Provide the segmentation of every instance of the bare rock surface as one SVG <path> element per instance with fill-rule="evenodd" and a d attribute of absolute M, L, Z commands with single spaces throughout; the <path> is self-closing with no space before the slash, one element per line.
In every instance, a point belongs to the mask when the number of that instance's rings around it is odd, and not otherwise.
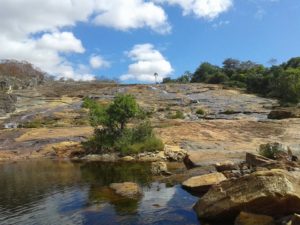
<path fill-rule="evenodd" d="M 244 212 L 241 212 L 237 218 L 236 219 L 234 225 L 275 225 L 275 222 L 273 218 L 269 216 L 256 214 Z"/>
<path fill-rule="evenodd" d="M 202 218 L 212 220 L 224 220 L 234 218 L 242 211 L 278 217 L 300 212 L 300 193 L 299 172 L 294 172 L 292 173 L 284 170 L 274 169 L 275 170 L 257 172 L 237 179 L 232 179 L 224 181 L 214 186 L 198 201 L 194 207 L 194 209 L 199 217 Z"/>
<path fill-rule="evenodd" d="M 211 173 L 209 174 L 208 174 L 192 177 L 182 183 L 183 188 L 184 188 L 191 191 L 196 192 L 202 193 L 208 191 L 208 190 L 211 186 L 219 183 L 227 179 L 226 178 L 222 173 Z"/>

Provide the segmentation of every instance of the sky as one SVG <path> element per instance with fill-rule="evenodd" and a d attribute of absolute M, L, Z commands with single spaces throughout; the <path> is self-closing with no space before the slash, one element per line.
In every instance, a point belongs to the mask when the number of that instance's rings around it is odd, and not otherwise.
<path fill-rule="evenodd" d="M 104 77 L 118 80 L 124 83 L 150 83 L 155 81 L 154 73 L 158 74 L 159 81 L 166 77 L 176 78 L 186 71 L 194 72 L 201 62 L 209 62 L 220 66 L 225 58 L 234 58 L 242 60 L 250 60 L 267 65 L 269 60 L 273 58 L 280 63 L 292 57 L 300 56 L 300 0 L 294 0 L 46 0 L 0 0 L 0 59 L 11 59 L 28 61 L 44 71 L 58 78 L 62 78 L 78 80 L 92 80 L 98 77 Z"/>

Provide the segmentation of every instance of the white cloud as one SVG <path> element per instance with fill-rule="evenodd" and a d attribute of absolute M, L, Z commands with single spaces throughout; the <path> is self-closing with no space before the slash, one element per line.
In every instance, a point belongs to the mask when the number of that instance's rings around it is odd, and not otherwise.
<path fill-rule="evenodd" d="M 82 45 L 81 41 L 76 38 L 75 37 L 72 32 L 66 32 L 58 33 L 60 32 L 56 32 L 54 33 L 47 33 L 42 36 L 37 42 L 37 48 L 51 49 L 56 50 L 60 52 L 70 52 L 83 53 L 85 50 Z"/>
<path fill-rule="evenodd" d="M 100 26 L 105 26 L 115 28 L 123 31 L 133 29 L 148 27 L 158 32 L 165 33 L 169 31 L 170 27 L 167 21 L 167 16 L 162 8 L 152 2 L 141 0 L 129 0 L 125 1 L 121 0 L 51 0 L 47 1 L 35 0 L 1 0 L 0 13 L 0 59 L 10 59 L 25 60 L 31 62 L 45 71 L 58 77 L 63 77 L 77 79 L 92 79 L 94 76 L 89 73 L 83 73 L 78 66 L 74 65 L 68 60 L 67 56 L 74 53 L 81 54 L 85 52 L 82 42 L 71 32 L 64 32 L 65 28 L 70 28 L 75 26 L 79 22 L 91 23 L 91 21 Z M 91 66 L 96 67 L 108 66 L 108 62 L 99 57 L 92 59 Z"/>
<path fill-rule="evenodd" d="M 129 65 L 128 69 L 128 73 L 121 76 L 120 79 L 121 81 L 134 80 L 141 82 L 154 82 L 155 80 L 154 73 L 158 73 L 158 81 L 162 81 L 162 79 L 170 75 L 174 71 L 169 61 L 167 61 L 163 55 L 156 49 L 155 49 L 153 45 L 148 43 L 146 44 L 135 45 L 131 51 L 126 54 L 134 63 Z"/>
<path fill-rule="evenodd" d="M 154 2 L 161 3 L 167 3 L 171 5 L 179 5 L 183 10 L 183 15 L 187 15 L 192 14 L 199 18 L 207 19 L 209 20 L 217 18 L 220 14 L 225 12 L 229 10 L 233 4 L 233 0 L 154 0 Z"/>
<path fill-rule="evenodd" d="M 110 62 L 107 61 L 103 59 L 103 57 L 99 55 L 92 55 L 90 58 L 90 62 L 89 60 L 90 65 L 93 69 L 106 68 L 110 67 Z"/>
<path fill-rule="evenodd" d="M 152 2 L 147 2 L 143 0 L 98 0 L 96 6 L 97 4 L 98 15 L 94 19 L 94 24 L 108 27 L 112 27 L 119 30 L 126 31 L 130 29 L 133 29 L 145 27 L 149 27 L 153 30 L 160 33 L 169 33 L 171 28 L 167 21 L 167 16 L 165 12 L 161 7 L 156 5 Z"/>

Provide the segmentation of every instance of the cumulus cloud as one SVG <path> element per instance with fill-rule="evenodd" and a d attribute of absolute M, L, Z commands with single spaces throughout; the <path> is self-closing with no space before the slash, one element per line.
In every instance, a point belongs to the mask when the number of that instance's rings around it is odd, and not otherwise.
<path fill-rule="evenodd" d="M 96 25 L 100 25 L 108 27 L 112 27 L 119 30 L 126 31 L 126 30 L 140 28 L 145 27 L 149 27 L 153 30 L 160 33 L 168 33 L 171 28 L 167 21 L 167 16 L 164 10 L 160 6 L 156 5 L 152 2 L 147 2 L 143 0 L 98 0 L 96 6 L 97 4 L 98 15 L 94 18 L 94 22 Z"/>
<path fill-rule="evenodd" d="M 61 32 L 56 32 L 54 33 L 47 33 L 42 36 L 37 42 L 37 48 L 51 49 L 56 50 L 60 52 L 70 52 L 83 53 L 85 50 L 82 45 L 81 41 L 76 38 L 75 37 L 72 32 L 65 32 L 59 33 Z"/>
<path fill-rule="evenodd" d="M 20 0 L 16 1 L 8 0 L 1 0 L 0 15 L 0 59 L 13 59 L 29 61 L 47 72 L 58 77 L 89 80 L 95 77 L 89 73 L 83 73 L 79 66 L 72 64 L 68 59 L 68 55 L 76 53 L 81 54 L 85 52 L 82 42 L 70 31 L 66 32 L 64 28 L 70 28 L 74 26 L 79 22 L 84 22 L 89 23 L 93 21 L 96 25 L 103 26 L 112 27 L 123 31 L 133 29 L 148 27 L 158 32 L 165 33 L 169 31 L 170 27 L 167 21 L 167 17 L 163 9 L 152 2 L 141 0 L 130 0 L 126 1 L 118 0 L 89 0 L 85 1 L 79 0 L 66 1 L 54 0 L 41 2 L 40 0 Z M 108 62 L 104 60 L 100 55 L 95 58 L 91 59 L 90 65 L 94 68 L 100 68 L 108 65 Z"/>
<path fill-rule="evenodd" d="M 192 14 L 199 18 L 201 18 L 211 20 L 217 18 L 220 14 L 225 12 L 228 11 L 233 4 L 233 0 L 154 0 L 155 2 L 160 3 L 167 3 L 171 5 L 176 5 L 180 6 L 183 10 L 183 15 L 187 15 Z"/>
<path fill-rule="evenodd" d="M 155 82 L 154 72 L 158 74 L 157 80 L 162 82 L 162 79 L 170 75 L 174 71 L 169 61 L 167 61 L 165 57 L 156 49 L 154 47 L 152 44 L 147 43 L 145 44 L 135 45 L 130 52 L 127 52 L 127 56 L 135 63 L 130 64 L 128 68 L 128 73 L 121 76 L 120 79 L 122 81 L 126 81 L 130 80 L 142 82 Z"/>
<path fill-rule="evenodd" d="M 110 62 L 106 61 L 102 56 L 98 55 L 92 55 L 90 58 L 90 62 L 89 60 L 90 65 L 93 69 L 106 68 L 110 67 Z"/>

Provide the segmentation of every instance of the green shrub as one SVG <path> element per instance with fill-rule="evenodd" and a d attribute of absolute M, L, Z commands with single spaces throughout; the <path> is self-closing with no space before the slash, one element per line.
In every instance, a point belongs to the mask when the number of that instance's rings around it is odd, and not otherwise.
<path fill-rule="evenodd" d="M 204 109 L 200 108 L 196 110 L 196 114 L 199 115 L 205 115 L 206 113 Z"/>
<path fill-rule="evenodd" d="M 146 120 L 149 115 L 140 109 L 133 96 L 129 95 L 120 95 L 115 98 L 112 104 L 106 107 L 102 107 L 89 101 L 88 99 L 88 106 L 90 110 L 90 122 L 95 128 L 93 137 L 89 140 L 83 143 L 88 152 L 99 153 L 105 153 L 114 151 L 119 152 L 123 155 L 130 154 L 135 154 L 144 151 L 150 151 L 161 150 L 163 147 L 163 143 L 154 134 L 150 121 Z M 145 120 L 136 126 L 128 128 L 127 123 L 132 119 L 137 120 Z"/>
<path fill-rule="evenodd" d="M 260 145 L 259 150 L 258 149 L 259 154 L 265 157 L 272 159 L 276 159 L 276 155 L 281 152 L 284 152 L 284 148 L 283 148 L 282 144 L 278 143 L 274 142 L 276 143 L 272 143 L 264 144 Z"/>
<path fill-rule="evenodd" d="M 182 112 L 178 110 L 175 112 L 175 114 L 170 113 L 167 117 L 170 119 L 184 119 L 185 118 L 183 112 Z"/>
<path fill-rule="evenodd" d="M 226 115 L 231 115 L 237 113 L 233 110 L 231 109 L 227 109 L 222 113 Z"/>

